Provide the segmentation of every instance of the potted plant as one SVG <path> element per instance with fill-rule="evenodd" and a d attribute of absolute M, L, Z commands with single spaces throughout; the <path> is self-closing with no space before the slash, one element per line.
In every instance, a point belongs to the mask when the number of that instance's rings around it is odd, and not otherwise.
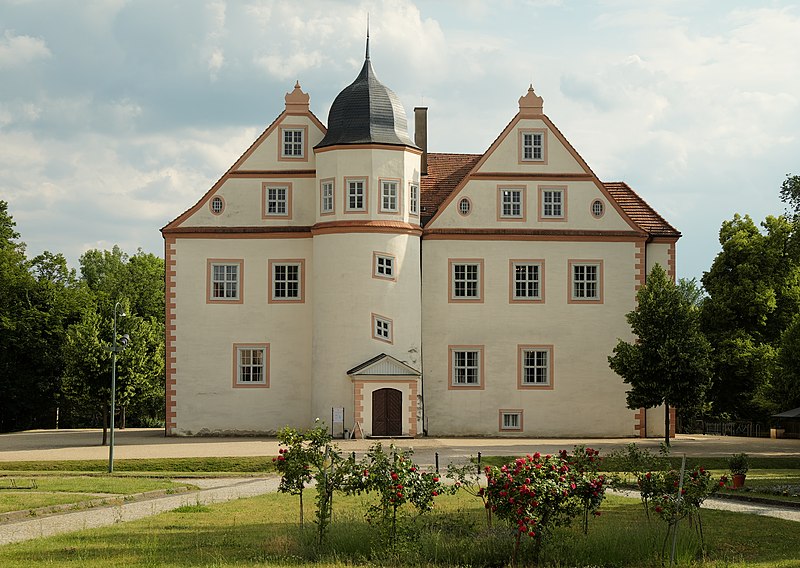
<path fill-rule="evenodd" d="M 749 469 L 749 458 L 747 453 L 739 453 L 738 454 L 734 454 L 728 459 L 728 463 L 733 479 L 733 488 L 736 489 L 743 487 L 745 482 L 746 474 Z"/>

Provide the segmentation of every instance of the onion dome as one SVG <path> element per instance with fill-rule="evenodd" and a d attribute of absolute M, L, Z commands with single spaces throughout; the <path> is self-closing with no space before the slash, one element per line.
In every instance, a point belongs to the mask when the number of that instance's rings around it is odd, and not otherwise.
<path fill-rule="evenodd" d="M 369 58 L 369 44 L 367 39 L 366 59 L 363 66 L 355 81 L 341 91 L 332 104 L 328 117 L 327 134 L 315 148 L 346 144 L 379 144 L 402 145 L 416 148 L 408 133 L 408 126 L 405 111 L 396 94 L 377 79 Z"/>

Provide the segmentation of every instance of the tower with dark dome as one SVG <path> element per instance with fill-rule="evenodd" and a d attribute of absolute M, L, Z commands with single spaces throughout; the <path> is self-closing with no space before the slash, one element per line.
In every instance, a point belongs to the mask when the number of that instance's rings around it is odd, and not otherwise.
<path fill-rule="evenodd" d="M 312 415 L 326 418 L 334 407 L 353 408 L 354 417 L 347 417 L 348 427 L 356 421 L 371 435 L 416 435 L 420 429 L 416 410 L 421 362 L 420 173 L 421 150 L 409 138 L 406 114 L 396 94 L 377 79 L 369 57 L 368 39 L 365 61 L 356 79 L 339 93 L 331 106 L 326 134 L 314 148 L 317 181 L 322 203 L 313 230 L 313 262 Z"/>

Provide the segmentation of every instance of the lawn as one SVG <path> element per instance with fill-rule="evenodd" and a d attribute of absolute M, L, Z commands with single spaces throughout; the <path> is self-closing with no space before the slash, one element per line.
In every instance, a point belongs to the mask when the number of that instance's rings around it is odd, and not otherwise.
<path fill-rule="evenodd" d="M 320 567 L 391 565 L 402 566 L 508 566 L 513 539 L 502 523 L 496 521 L 494 530 L 487 530 L 482 502 L 462 492 L 455 496 L 440 497 L 434 511 L 406 524 L 393 550 L 382 546 L 381 531 L 363 521 L 362 515 L 369 498 L 336 496 L 332 529 L 323 547 L 314 546 L 315 524 L 307 522 L 305 530 L 299 530 L 297 497 L 275 494 L 209 506 L 190 506 L 135 522 L 0 547 L 0 566 L 7 568 L 29 568 L 55 566 L 90 568 L 125 567 L 206 567 L 295 566 L 309 564 Z M 559 529 L 544 550 L 541 566 L 582 566 L 659 567 L 664 525 L 658 520 L 649 525 L 638 500 L 610 496 L 604 503 L 601 516 L 592 521 L 588 536 L 576 528 Z M 678 547 L 681 564 L 706 568 L 797 567 L 800 556 L 800 524 L 777 519 L 717 511 L 702 512 L 707 549 L 705 560 L 696 555 L 697 541 L 694 530 L 683 524 Z M 313 491 L 306 498 L 306 519 L 313 519 Z M 529 542 L 522 547 L 522 558 L 530 558 Z"/>
<path fill-rule="evenodd" d="M 129 459 L 119 459 L 114 461 L 115 473 L 133 472 L 138 473 L 178 474 L 182 476 L 199 473 L 263 474 L 276 471 L 271 456 L 260 457 L 224 457 Z M 107 472 L 108 460 L 55 460 L 53 461 L 18 461 L 0 462 L 0 475 L 16 472 L 90 472 L 103 473 Z"/>
<path fill-rule="evenodd" d="M 188 486 L 184 483 L 177 483 L 167 479 L 158 478 L 103 476 L 51 476 L 38 475 L 34 477 L 0 477 L 0 505 L 0 513 L 71 503 L 78 503 L 109 495 L 129 495 L 157 490 L 174 491 Z M 11 479 L 15 480 L 18 486 L 32 486 L 34 481 L 36 486 L 29 489 L 5 489 L 11 486 Z"/>

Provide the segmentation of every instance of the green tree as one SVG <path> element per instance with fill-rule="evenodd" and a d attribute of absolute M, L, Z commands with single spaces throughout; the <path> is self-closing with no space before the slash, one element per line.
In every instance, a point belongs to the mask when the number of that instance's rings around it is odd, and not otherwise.
<path fill-rule="evenodd" d="M 750 217 L 736 214 L 732 220 L 724 222 L 720 231 L 721 252 L 716 257 L 709 271 L 704 274 L 702 281 L 709 297 L 701 304 L 702 328 L 714 348 L 712 398 L 714 413 L 719 416 L 745 418 L 763 418 L 774 409 L 774 402 L 770 399 L 781 337 L 800 310 L 800 257 L 794 244 L 798 236 L 797 223 L 783 217 L 768 216 L 759 229 Z"/>
<path fill-rule="evenodd" d="M 627 314 L 626 318 L 637 338 L 636 342 L 630 343 L 620 340 L 608 360 L 611 368 L 631 387 L 627 392 L 627 406 L 632 409 L 665 406 L 665 443 L 669 446 L 670 406 L 693 407 L 703 400 L 710 376 L 710 345 L 699 329 L 699 311 L 690 304 L 660 265 L 655 265 L 648 277 L 647 282 L 637 293 L 637 306 L 635 310 Z"/>
<path fill-rule="evenodd" d="M 46 252 L 29 261 L 26 257 L 24 244 L 20 240 L 6 202 L 0 200 L 0 394 L 0 431 L 22 430 L 37 427 L 52 427 L 55 422 L 56 409 L 60 400 L 60 387 L 64 364 L 62 349 L 67 327 L 78 319 L 87 297 L 83 288 L 76 280 L 74 271 L 69 271 L 63 255 Z"/>

